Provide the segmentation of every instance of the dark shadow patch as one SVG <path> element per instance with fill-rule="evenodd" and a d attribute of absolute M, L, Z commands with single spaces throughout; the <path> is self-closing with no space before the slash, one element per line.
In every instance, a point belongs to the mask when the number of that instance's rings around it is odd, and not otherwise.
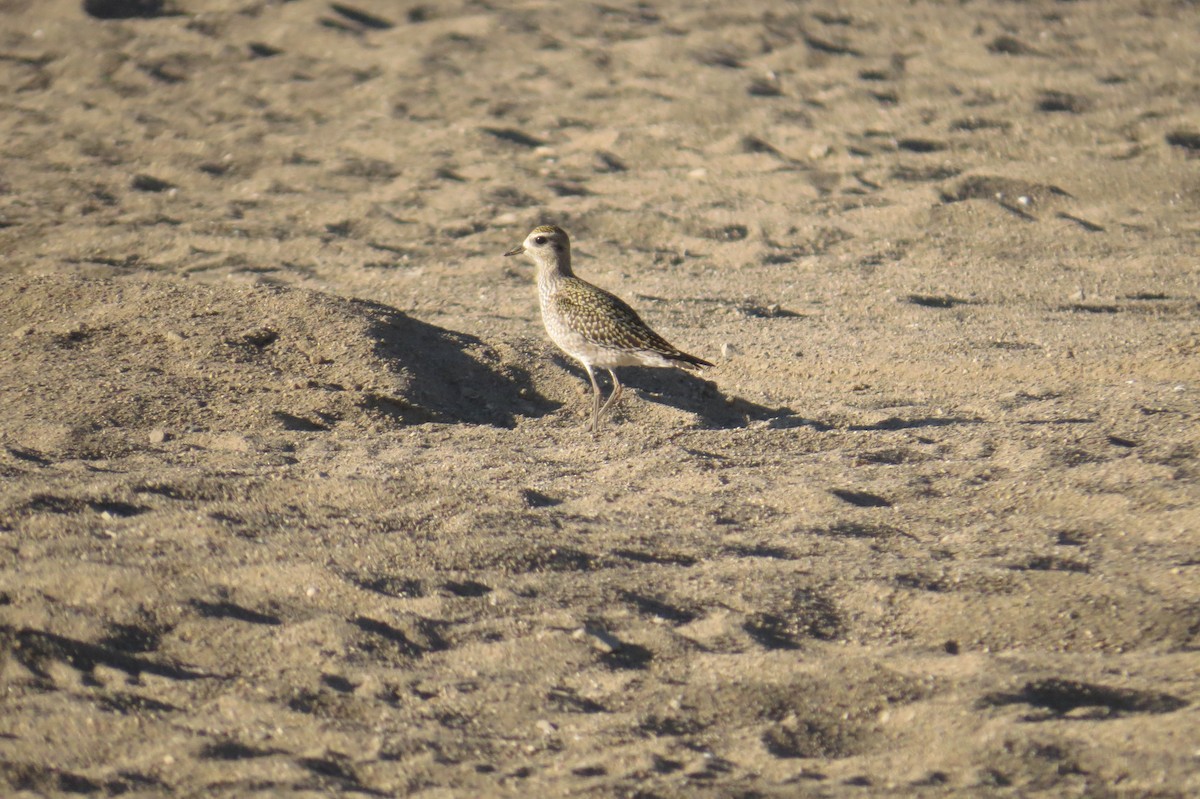
<path fill-rule="evenodd" d="M 790 724 L 779 724 L 768 729 L 762 736 L 762 742 L 769 753 L 776 758 L 808 758 L 835 759 L 847 757 L 858 753 L 860 748 L 860 737 L 852 727 L 818 719 L 806 719 Z"/>
<path fill-rule="evenodd" d="M 285 412 L 281 411 L 275 411 L 271 414 L 281 425 L 284 430 L 299 432 L 325 432 L 331 429 L 327 425 Z"/>
<path fill-rule="evenodd" d="M 843 634 L 845 625 L 841 615 L 832 601 L 823 593 L 815 589 L 802 588 L 769 603 L 764 610 L 748 617 L 742 627 L 756 642 L 768 649 L 798 649 L 802 640 L 811 639 L 827 641 L 836 639 Z"/>
<path fill-rule="evenodd" d="M 125 518 L 136 516 L 149 511 L 149 507 L 113 500 L 91 500 L 86 503 L 89 508 L 98 513 L 107 514 L 114 517 Z"/>
<path fill-rule="evenodd" d="M 197 599 L 192 599 L 187 603 L 192 607 L 203 617 L 229 619 L 250 623 L 274 626 L 282 625 L 282 621 L 279 617 L 272 614 L 262 613 L 242 606 L 227 600 L 221 600 L 214 602 Z"/>
<path fill-rule="evenodd" d="M 91 794 L 106 791 L 107 786 L 84 776 L 60 769 L 39 764 L 0 760 L 0 782 L 15 791 L 27 791 L 40 795 L 67 794 Z"/>
<path fill-rule="evenodd" d="M 1060 678 L 1052 678 L 1027 683 L 1016 693 L 993 693 L 984 697 L 980 704 L 985 707 L 996 707 L 1017 704 L 1025 704 L 1048 710 L 1061 715 L 1082 707 L 1103 707 L 1115 714 L 1145 713 L 1158 714 L 1173 712 L 1189 705 L 1188 701 L 1163 692 L 1116 688 Z"/>
<path fill-rule="evenodd" d="M 611 555 L 639 563 L 659 565 L 671 565 L 687 567 L 694 566 L 698 561 L 693 556 L 673 553 L 657 553 L 623 548 L 613 550 Z"/>
<path fill-rule="evenodd" d="M 997 130 L 1006 131 L 1011 128 L 1011 123 L 1007 121 L 973 116 L 958 119 L 950 123 L 949 129 L 952 131 L 971 132 L 983 130 Z"/>
<path fill-rule="evenodd" d="M 1063 113 L 1080 114 L 1090 110 L 1092 103 L 1087 98 L 1062 91 L 1049 90 L 1042 93 L 1035 105 L 1035 109 L 1041 112 L 1052 113 Z"/>
<path fill-rule="evenodd" d="M 125 715 L 135 714 L 140 716 L 152 713 L 160 713 L 181 712 L 183 708 L 158 700 L 129 693 L 120 692 L 107 694 L 96 699 L 96 703 L 101 709 Z"/>
<path fill-rule="evenodd" d="M 247 46 L 252 58 L 270 58 L 282 54 L 283 50 L 268 44 L 260 42 L 251 42 Z"/>
<path fill-rule="evenodd" d="M 884 539 L 909 535 L 903 531 L 890 525 L 843 521 L 829 525 L 811 529 L 812 534 L 821 536 L 839 538 L 878 539 Z"/>
<path fill-rule="evenodd" d="M 947 585 L 942 578 L 920 573 L 902 573 L 894 576 L 893 581 L 897 586 L 905 589 L 937 593 L 941 593 L 947 591 Z"/>
<path fill-rule="evenodd" d="M 597 151 L 595 154 L 595 165 L 594 167 L 597 172 L 610 173 L 615 173 L 627 171 L 628 167 L 620 158 L 611 153 L 603 151 Z"/>
<path fill-rule="evenodd" d="M 498 555 L 487 565 L 499 568 L 508 573 L 569 572 L 590 572 L 609 567 L 611 563 L 604 557 L 571 547 L 530 544 L 509 549 Z"/>
<path fill-rule="evenodd" d="M 922 777 L 911 782 L 911 785 L 921 787 L 933 787 L 945 785 L 950 781 L 949 775 L 942 771 L 934 770 Z"/>
<path fill-rule="evenodd" d="M 760 137 L 748 134 L 742 137 L 740 145 L 743 152 L 759 154 L 766 154 L 788 161 L 792 160 L 786 156 L 775 146 Z"/>
<path fill-rule="evenodd" d="M 163 780 L 151 775 L 127 769 L 123 769 L 117 772 L 117 777 L 106 781 L 104 787 L 110 796 L 115 796 L 136 791 L 153 791 L 161 796 L 171 792 Z"/>
<path fill-rule="evenodd" d="M 998 206 L 1021 219 L 1030 222 L 1037 221 L 1037 217 L 1018 205 L 998 197 L 995 201 Z"/>
<path fill-rule="evenodd" d="M 678 737 L 695 735 L 705 730 L 708 725 L 695 718 L 650 714 L 639 721 L 637 728 L 640 733 L 647 736 L 659 738 L 664 737 Z"/>
<path fill-rule="evenodd" d="M 727 48 L 714 47 L 698 51 L 692 53 L 692 58 L 700 65 L 733 69 L 740 69 L 744 67 L 744 56 Z"/>
<path fill-rule="evenodd" d="M 590 196 L 594 193 L 581 183 L 576 181 L 552 180 L 547 182 L 547 187 L 557 196 L 563 197 L 584 196 Z"/>
<path fill-rule="evenodd" d="M 735 306 L 735 310 L 742 315 L 749 318 L 767 319 L 782 318 L 803 318 L 803 314 L 783 308 L 778 305 L 760 305 L 752 303 L 741 303 Z"/>
<path fill-rule="evenodd" d="M 112 622 L 107 625 L 107 634 L 99 643 L 99 645 L 131 654 L 137 654 L 154 651 L 160 647 L 162 636 L 171 630 L 171 627 L 152 623 L 138 624 L 124 624 Z"/>
<path fill-rule="evenodd" d="M 339 15 L 353 23 L 367 29 L 378 30 L 388 30 L 394 27 L 394 23 L 381 17 L 371 14 L 350 6 L 338 3 L 331 3 L 330 8 Z"/>
<path fill-rule="evenodd" d="M 904 448 L 885 448 L 855 454 L 855 464 L 864 465 L 898 465 L 923 462 L 930 459 L 925 454 L 915 450 Z"/>
<path fill-rule="evenodd" d="M 942 191 L 941 198 L 944 203 L 951 203 L 977 199 L 995 201 L 999 198 L 1014 201 L 1020 197 L 1026 197 L 1038 203 L 1057 198 L 1072 198 L 1070 194 L 1059 187 L 1049 184 L 1039 184 L 1021 180 L 996 176 L 977 175 L 964 178 L 953 187 Z"/>
<path fill-rule="evenodd" d="M 360 405 L 363 409 L 372 413 L 388 417 L 401 423 L 411 425 L 442 421 L 448 421 L 447 417 L 438 410 L 421 407 L 398 397 L 384 395 L 372 392 L 363 394 Z"/>
<path fill-rule="evenodd" d="M 972 304 L 971 301 L 962 299 L 949 295 L 937 295 L 909 294 L 906 298 L 906 302 L 924 307 L 943 309 L 953 308 L 958 305 Z"/>
<path fill-rule="evenodd" d="M 643 615 L 649 615 L 675 625 L 685 624 L 695 620 L 698 616 L 694 612 L 676 606 L 651 596 L 623 590 L 619 594 L 622 600 L 632 605 Z"/>
<path fill-rule="evenodd" d="M 892 503 L 888 500 L 878 495 L 869 492 L 846 489 L 830 489 L 831 494 L 841 500 L 857 507 L 892 507 Z"/>
<path fill-rule="evenodd" d="M 1054 555 L 1034 556 L 1023 562 L 1010 565 L 1010 569 L 1016 571 L 1054 571 L 1090 574 L 1090 567 L 1087 563 Z"/>
<path fill-rule="evenodd" d="M 893 168 L 889 174 L 891 178 L 907 182 L 931 182 L 945 180 L 956 176 L 961 173 L 962 169 L 942 164 L 931 164 L 927 165 L 900 165 Z"/>
<path fill-rule="evenodd" d="M 133 190 L 138 191 L 152 193 L 163 193 L 175 188 L 175 185 L 165 180 L 146 174 L 139 174 L 132 177 L 130 186 Z"/>
<path fill-rule="evenodd" d="M 412 578 L 404 578 L 392 576 L 369 577 L 349 574 L 345 576 L 358 587 L 391 597 L 405 599 L 426 597 L 426 591 L 421 580 Z"/>
<path fill-rule="evenodd" d="M 732 761 L 719 757 L 710 755 L 704 759 L 702 768 L 689 772 L 685 776 L 692 781 L 714 781 L 733 772 L 737 766 Z"/>
<path fill-rule="evenodd" d="M 326 758 L 304 757 L 296 759 L 296 763 L 318 778 L 317 783 L 323 791 L 332 792 L 336 789 L 339 792 L 361 793 L 373 796 L 393 796 L 391 793 L 364 786 L 349 762 L 345 762 L 340 758 Z"/>
<path fill-rule="evenodd" d="M 336 692 L 346 694 L 353 693 L 356 687 L 353 682 L 343 676 L 334 674 L 323 674 L 320 678 L 321 684 Z"/>
<path fill-rule="evenodd" d="M 608 712 L 608 708 L 593 700 L 579 696 L 575 690 L 567 687 L 554 687 L 547 692 L 547 699 L 552 709 L 562 712 L 571 712 L 588 714 Z"/>
<path fill-rule="evenodd" d="M 1166 134 L 1165 138 L 1168 144 L 1186 150 L 1189 155 L 1200 155 L 1200 132 L 1188 130 L 1177 130 Z"/>
<path fill-rule="evenodd" d="M 446 581 L 441 587 L 455 596 L 466 598 L 477 598 L 485 596 L 494 590 L 485 584 L 470 580 L 460 582 L 454 581 Z"/>
<path fill-rule="evenodd" d="M 478 338 L 418 321 L 389 306 L 355 299 L 355 306 L 366 312 L 372 320 L 370 334 L 375 340 L 375 352 L 396 371 L 408 373 L 411 377 L 407 399 L 379 404 L 378 410 L 400 423 L 461 422 L 513 428 L 518 416 L 541 417 L 561 407 L 538 393 L 527 370 L 501 360 L 499 355 Z"/>
<path fill-rule="evenodd" d="M 540 205 L 540 201 L 535 197 L 511 186 L 498 186 L 487 191 L 486 196 L 487 201 L 496 205 L 514 208 L 527 208 Z"/>
<path fill-rule="evenodd" d="M 8 446 L 6 449 L 10 455 L 18 459 L 38 465 L 43 467 L 51 465 L 54 461 L 31 449 L 13 446 Z"/>
<path fill-rule="evenodd" d="M 342 697 L 332 692 L 312 689 L 294 690 L 286 702 L 286 707 L 295 712 L 310 715 L 325 717 L 334 715 L 344 705 Z"/>
<path fill-rule="evenodd" d="M 534 508 L 553 507 L 561 504 L 562 500 L 532 489 L 524 489 L 522 492 L 522 499 L 527 507 Z"/>
<path fill-rule="evenodd" d="M 165 8 L 164 0 L 83 0 L 83 10 L 91 17 L 104 20 L 142 18 L 146 19 L 169 15 Z"/>
<path fill-rule="evenodd" d="M 525 133 L 519 129 L 509 128 L 481 127 L 483 132 L 501 141 L 532 149 L 542 146 L 547 143 L 543 140 Z"/>
<path fill-rule="evenodd" d="M 1073 530 L 1060 530 L 1056 532 L 1055 540 L 1055 544 L 1060 546 L 1085 547 L 1089 541 L 1089 535 L 1082 532 Z"/>
<path fill-rule="evenodd" d="M 791 631 L 788 620 L 776 615 L 768 613 L 757 613 L 743 623 L 742 628 L 759 645 L 770 650 L 795 650 L 801 647 Z"/>
<path fill-rule="evenodd" d="M 425 650 L 409 638 L 405 632 L 384 622 L 360 616 L 350 621 L 358 628 L 372 637 L 386 642 L 387 648 L 392 650 L 403 656 L 416 658 L 425 654 Z M 369 641 L 362 647 L 369 652 L 376 652 L 381 650 L 379 642 Z"/>
<path fill-rule="evenodd" d="M 855 48 L 847 44 L 842 44 L 814 36 L 802 30 L 801 35 L 803 40 L 808 47 L 815 51 L 832 55 L 842 55 L 856 57 L 862 57 L 862 52 Z"/>
<path fill-rule="evenodd" d="M 846 429 L 852 431 L 893 431 L 941 427 L 958 425 L 981 424 L 982 420 L 973 418 L 957 417 L 928 417 L 913 419 L 905 419 L 897 417 L 890 417 L 877 423 L 866 425 L 849 425 Z"/>
<path fill-rule="evenodd" d="M 278 749 L 267 749 L 254 747 L 232 740 L 225 740 L 207 744 L 198 751 L 198 758 L 209 760 L 232 761 L 255 759 L 280 754 L 286 754 L 286 750 Z"/>
<path fill-rule="evenodd" d="M 766 419 L 768 429 L 792 429 L 800 427 L 808 427 L 818 432 L 824 432 L 835 429 L 834 425 L 817 420 L 803 417 L 786 408 L 781 408 L 779 413 Z"/>
<path fill-rule="evenodd" d="M 783 547 L 779 547 L 762 544 L 747 545 L 739 544 L 731 544 L 723 548 L 723 552 L 735 557 L 758 558 L 787 561 L 797 560 L 798 556 L 790 550 Z"/>
<path fill-rule="evenodd" d="M 381 183 L 389 182 L 400 176 L 401 170 L 391 162 L 380 159 L 351 157 L 345 159 L 333 170 L 333 174 L 345 177 L 354 178 Z"/>
<path fill-rule="evenodd" d="M 756 97 L 779 97 L 783 95 L 783 91 L 778 79 L 772 79 L 765 77 L 756 77 L 751 80 L 746 92 L 751 96 Z"/>
<path fill-rule="evenodd" d="M 45 667 L 47 661 L 63 662 L 82 672 L 91 673 L 98 664 L 120 670 L 132 676 L 149 673 L 175 680 L 193 680 L 217 676 L 174 665 L 155 662 L 147 659 L 133 656 L 112 649 L 47 632 L 28 628 L 17 629 L 0 625 L 0 654 L 6 653 L 42 679 L 51 679 Z"/>
<path fill-rule="evenodd" d="M 996 37 L 986 45 L 986 49 L 993 54 L 1003 55 L 1032 56 L 1041 56 L 1040 52 L 1014 36 L 1003 34 Z"/>
<path fill-rule="evenodd" d="M 418 617 L 408 619 L 408 630 L 403 630 L 388 623 L 360 615 L 349 622 L 374 638 L 361 645 L 367 651 L 383 651 L 382 642 L 395 653 L 408 657 L 419 657 L 433 651 L 443 651 L 450 648 L 450 644 L 442 636 L 442 630 L 450 624 L 440 621 Z"/>
<path fill-rule="evenodd" d="M 1099 314 L 1113 314 L 1120 313 L 1123 309 L 1120 305 L 1100 303 L 1074 303 L 1060 307 L 1058 309 L 1062 311 Z"/>
<path fill-rule="evenodd" d="M 129 518 L 150 511 L 150 507 L 114 500 L 93 500 L 47 494 L 36 494 L 23 505 L 27 511 L 38 513 L 74 514 L 90 510 L 120 518 Z"/>
<path fill-rule="evenodd" d="M 1088 232 L 1104 232 L 1105 228 L 1103 226 L 1069 213 L 1060 211 L 1056 215 L 1057 217 L 1074 223 Z"/>
<path fill-rule="evenodd" d="M 716 384 L 696 374 L 677 369 L 664 369 L 648 367 L 622 367 L 619 373 L 622 384 L 642 393 L 645 399 L 663 404 L 697 416 L 703 429 L 729 429 L 746 427 L 751 421 L 768 421 L 781 427 L 808 425 L 820 428 L 821 422 L 801 419 L 788 407 L 774 408 L 754 403 L 737 396 L 724 394 Z M 576 365 L 556 355 L 558 363 L 587 379 Z M 634 401 L 627 392 L 621 404 Z M 617 406 L 618 416 L 622 406 Z"/>
<path fill-rule="evenodd" d="M 702 231 L 703 237 L 720 242 L 732 242 L 745 240 L 749 235 L 749 229 L 746 225 L 738 224 L 733 224 L 717 228 L 712 228 Z"/>
<path fill-rule="evenodd" d="M 939 152 L 947 149 L 947 145 L 943 142 L 936 140 L 921 138 L 902 138 L 897 141 L 896 145 L 898 149 L 905 151 L 917 153 L 928 153 Z"/>
<path fill-rule="evenodd" d="M 651 767 L 655 773 L 664 775 L 674 773 L 680 771 L 684 768 L 684 764 L 680 761 L 664 757 L 655 753 L 652 757 Z"/>
<path fill-rule="evenodd" d="M 654 652 L 643 646 L 626 642 L 619 642 L 619 646 L 611 651 L 601 655 L 600 660 L 608 668 L 616 670 L 643 670 L 647 668 L 654 657 Z"/>

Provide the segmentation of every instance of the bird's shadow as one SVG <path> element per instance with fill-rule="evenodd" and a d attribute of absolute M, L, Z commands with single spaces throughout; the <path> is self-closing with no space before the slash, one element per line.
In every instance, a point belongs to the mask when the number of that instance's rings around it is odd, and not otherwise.
<path fill-rule="evenodd" d="M 704 429 L 729 429 L 745 427 L 756 421 L 767 421 L 771 427 L 786 428 L 808 426 L 820 430 L 829 430 L 831 426 L 817 420 L 803 418 L 786 406 L 774 407 L 758 404 L 737 396 L 723 392 L 715 381 L 707 379 L 699 373 L 675 369 L 630 366 L 617 368 L 618 377 L 627 390 L 634 389 L 650 401 L 666 405 L 696 415 Z M 556 354 L 554 358 L 562 366 L 586 380 L 586 375 L 577 363 Z M 597 379 L 606 395 L 611 389 L 607 372 L 597 368 Z"/>
<path fill-rule="evenodd" d="M 379 396 L 375 402 L 376 409 L 406 424 L 429 422 L 459 422 L 513 428 L 518 417 L 540 417 L 558 410 L 561 404 L 541 395 L 534 386 L 530 372 L 521 366 L 503 358 L 497 350 L 473 335 L 447 329 L 415 319 L 390 306 L 366 300 L 355 301 L 371 318 L 369 333 L 373 338 L 376 353 L 393 371 L 411 376 L 405 397 Z"/>

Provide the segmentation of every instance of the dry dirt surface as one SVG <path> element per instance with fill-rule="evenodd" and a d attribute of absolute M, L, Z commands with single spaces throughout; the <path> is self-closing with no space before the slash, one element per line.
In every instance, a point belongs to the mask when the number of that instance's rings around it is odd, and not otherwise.
<path fill-rule="evenodd" d="M 1200 6 L 1167 0 L 770 2 L 418 0 L 0 0 L 0 793 L 6 796 L 837 797 L 1194 797 L 1200 789 Z M 593 439 L 586 377 L 545 339 L 528 262 L 500 256 L 547 221 L 572 233 L 578 273 L 625 298 L 674 344 L 718 365 L 702 373 L 626 368 L 626 399 Z"/>

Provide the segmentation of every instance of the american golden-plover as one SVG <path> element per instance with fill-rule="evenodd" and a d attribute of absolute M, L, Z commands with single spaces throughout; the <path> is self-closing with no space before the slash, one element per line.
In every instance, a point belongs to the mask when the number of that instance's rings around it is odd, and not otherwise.
<path fill-rule="evenodd" d="M 570 240 L 568 234 L 557 226 L 547 225 L 533 229 L 521 245 L 507 252 L 505 256 L 528 255 L 537 265 L 537 281 L 543 321 L 550 338 L 560 349 L 583 365 L 589 377 L 593 391 L 591 431 L 597 434 L 600 417 L 618 402 L 623 388 L 613 369 L 620 365 L 677 366 L 694 370 L 714 364 L 679 350 L 651 329 L 629 305 L 613 294 L 574 276 L 571 264 Z M 612 392 L 603 404 L 593 367 L 605 368 L 609 373 L 613 384 Z"/>

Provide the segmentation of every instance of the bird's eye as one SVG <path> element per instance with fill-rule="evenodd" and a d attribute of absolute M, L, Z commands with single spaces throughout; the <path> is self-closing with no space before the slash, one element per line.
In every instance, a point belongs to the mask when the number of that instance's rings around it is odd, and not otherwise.
<path fill-rule="evenodd" d="M 542 245 L 546 243 L 547 240 L 545 236 L 540 236 L 540 235 L 534 238 L 534 243 L 538 245 Z"/>

